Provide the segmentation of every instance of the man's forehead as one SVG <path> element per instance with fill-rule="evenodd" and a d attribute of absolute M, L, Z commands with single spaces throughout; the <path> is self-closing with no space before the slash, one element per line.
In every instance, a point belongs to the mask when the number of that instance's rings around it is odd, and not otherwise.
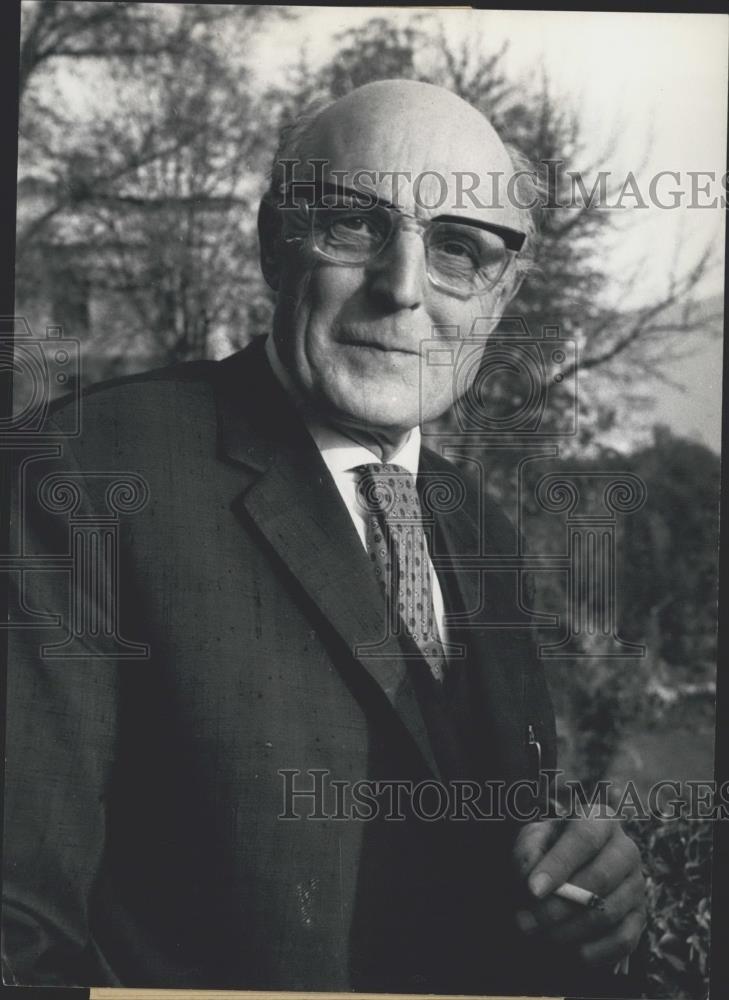
<path fill-rule="evenodd" d="M 433 210 L 459 212 L 462 206 L 473 211 L 474 204 L 486 205 L 488 214 L 500 209 L 499 214 L 512 215 L 508 205 L 502 205 L 507 180 L 514 171 L 509 156 L 496 132 L 476 110 L 449 94 L 453 101 L 415 102 L 360 101 L 348 106 L 346 99 L 334 105 L 316 121 L 301 149 L 303 170 L 307 173 L 306 161 L 320 161 L 322 178 L 342 186 L 375 191 L 379 197 L 394 203 L 404 210 L 427 216 Z"/>

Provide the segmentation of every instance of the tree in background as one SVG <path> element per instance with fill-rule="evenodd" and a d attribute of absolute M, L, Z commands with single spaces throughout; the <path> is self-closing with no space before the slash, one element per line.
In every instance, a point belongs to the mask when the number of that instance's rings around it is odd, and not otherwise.
<path fill-rule="evenodd" d="M 214 346 L 214 338 L 256 323 L 256 297 L 248 293 L 259 285 L 254 230 L 256 183 L 264 167 L 260 138 L 265 127 L 266 106 L 256 102 L 244 60 L 225 57 L 231 43 L 241 53 L 268 20 L 286 15 L 275 8 L 179 6 L 127 3 L 65 3 L 37 0 L 24 6 L 21 52 L 21 130 L 17 280 L 19 306 L 31 314 L 45 288 L 50 321 L 61 321 L 68 333 L 83 337 L 90 376 L 98 379 L 141 358 L 141 367 L 206 356 Z M 81 107 L 69 105 L 69 78 L 81 81 Z"/>
<path fill-rule="evenodd" d="M 627 637 L 644 635 L 646 623 L 654 616 L 660 641 L 656 651 L 675 681 L 695 683 L 712 679 L 714 675 L 718 586 L 717 557 L 719 517 L 720 465 L 718 457 L 706 447 L 676 436 L 667 427 L 657 426 L 651 446 L 635 451 L 630 458 L 630 465 L 641 473 L 652 501 L 638 514 L 624 523 L 623 547 L 631 554 L 630 566 L 625 568 L 620 583 L 624 629 Z"/>

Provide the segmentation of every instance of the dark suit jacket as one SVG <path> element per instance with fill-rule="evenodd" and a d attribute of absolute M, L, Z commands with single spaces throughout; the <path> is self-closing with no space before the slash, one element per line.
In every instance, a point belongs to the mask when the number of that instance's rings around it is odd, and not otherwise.
<path fill-rule="evenodd" d="M 79 484 L 80 513 L 103 512 L 108 479 L 88 472 L 135 473 L 147 483 L 149 498 L 143 510 L 121 519 L 119 556 L 106 555 L 119 580 L 119 631 L 126 641 L 149 644 L 148 658 L 124 658 L 113 634 L 73 642 L 62 660 L 38 656 L 39 643 L 53 643 L 68 630 L 69 576 L 63 569 L 19 574 L 19 615 L 25 621 L 42 612 L 64 616 L 58 628 L 11 630 L 6 786 L 4 976 L 13 983 L 277 989 L 496 992 L 568 990 L 577 973 L 517 937 L 512 923 L 517 897 L 508 857 L 515 824 L 337 819 L 330 795 L 325 819 L 284 819 L 284 771 L 299 771 L 298 788 L 318 769 L 328 782 L 443 777 L 413 671 L 397 638 L 385 638 L 380 660 L 353 655 L 354 648 L 386 637 L 384 606 L 365 552 L 319 453 L 268 368 L 261 343 L 221 362 L 194 363 L 105 384 L 85 394 L 82 436 L 66 442 L 61 459 L 32 456 L 16 473 L 23 490 L 13 544 L 25 552 L 62 555 L 69 550 L 68 517 L 35 502 L 43 476 L 65 470 Z M 480 750 L 470 776 L 507 782 L 533 776 L 526 727 L 534 726 L 548 768 L 555 765 L 555 720 L 528 629 L 484 627 L 464 630 Z M 442 573 L 448 609 L 509 622 L 517 599 L 513 578 L 457 570 L 459 554 L 515 552 L 514 529 L 495 505 L 470 482 L 464 504 L 438 521 L 435 543 L 454 558 L 454 573 Z M 452 473 L 454 467 L 424 448 L 421 467 L 428 473 Z M 87 579 L 81 601 L 90 614 L 98 599 Z M 62 404 L 52 418 L 63 431 L 69 418 Z M 603 976 L 597 990 L 614 991 Z"/>

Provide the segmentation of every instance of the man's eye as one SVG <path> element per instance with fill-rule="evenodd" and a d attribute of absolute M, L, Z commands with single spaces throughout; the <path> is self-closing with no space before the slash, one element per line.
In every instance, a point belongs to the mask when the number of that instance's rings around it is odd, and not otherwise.
<path fill-rule="evenodd" d="M 450 239 L 439 244 L 438 249 L 442 252 L 452 256 L 460 257 L 461 256 L 470 258 L 474 256 L 474 249 L 468 242 Z"/>
<path fill-rule="evenodd" d="M 443 234 L 440 238 L 434 241 L 430 250 L 444 263 L 449 263 L 453 266 L 464 266 L 479 267 L 480 261 L 479 251 L 473 240 L 467 237 L 463 237 Z"/>
<path fill-rule="evenodd" d="M 334 221 L 334 225 L 338 225 L 351 231 L 364 234 L 372 232 L 373 228 L 368 220 L 363 215 L 354 215 L 350 216 L 345 216 Z"/>

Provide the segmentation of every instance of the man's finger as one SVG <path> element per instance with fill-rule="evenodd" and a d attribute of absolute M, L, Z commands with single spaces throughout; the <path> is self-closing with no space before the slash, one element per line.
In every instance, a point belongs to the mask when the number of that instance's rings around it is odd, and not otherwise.
<path fill-rule="evenodd" d="M 514 858 L 520 875 L 526 877 L 536 864 L 547 852 L 550 846 L 557 841 L 562 824 L 562 820 L 543 820 L 543 821 L 528 823 L 519 833 L 516 839 L 514 849 Z"/>
<path fill-rule="evenodd" d="M 603 963 L 614 962 L 631 953 L 637 945 L 646 923 L 644 908 L 639 908 L 628 914 L 618 928 L 608 935 L 598 941 L 583 945 L 580 949 L 581 958 L 587 963 L 595 965 Z"/>
<path fill-rule="evenodd" d="M 612 834 L 597 855 L 571 877 L 572 882 L 605 898 L 616 889 L 632 872 L 641 870 L 641 859 L 640 852 L 635 842 L 619 829 L 613 829 Z"/>
<path fill-rule="evenodd" d="M 554 894 L 537 902 L 528 910 L 522 910 L 517 915 L 517 923 L 526 934 L 541 928 L 554 943 L 567 944 L 596 939 L 618 924 L 629 912 L 642 904 L 645 898 L 645 886 L 642 871 L 632 871 L 604 900 L 604 908 L 600 910 L 590 909 L 561 899 Z M 575 882 L 581 881 L 580 876 L 575 876 Z"/>
<path fill-rule="evenodd" d="M 530 891 L 538 898 L 544 898 L 557 887 L 570 879 L 573 874 L 591 862 L 615 832 L 615 821 L 610 819 L 596 820 L 585 819 L 583 820 L 572 820 L 564 824 L 559 837 L 531 872 L 528 881 Z"/>
<path fill-rule="evenodd" d="M 625 919 L 627 914 L 640 907 L 644 900 L 644 884 L 642 873 L 636 872 L 623 882 L 606 898 L 604 909 L 600 911 L 587 910 L 580 914 L 571 914 L 569 918 L 553 928 L 549 938 L 555 943 L 564 945 L 582 942 L 602 940 Z"/>
<path fill-rule="evenodd" d="M 640 854 L 632 840 L 626 836 L 617 833 L 612 836 L 593 860 L 587 865 L 570 877 L 570 882 L 602 897 L 608 897 L 636 870 L 642 884 L 642 877 L 640 866 Z M 600 910 L 589 910 L 577 903 L 564 900 L 552 894 L 535 903 L 532 908 L 538 923 L 543 926 L 553 925 L 567 921 L 584 922 L 589 913 L 591 918 L 599 916 Z M 624 912 L 635 906 L 634 901 Z"/>

